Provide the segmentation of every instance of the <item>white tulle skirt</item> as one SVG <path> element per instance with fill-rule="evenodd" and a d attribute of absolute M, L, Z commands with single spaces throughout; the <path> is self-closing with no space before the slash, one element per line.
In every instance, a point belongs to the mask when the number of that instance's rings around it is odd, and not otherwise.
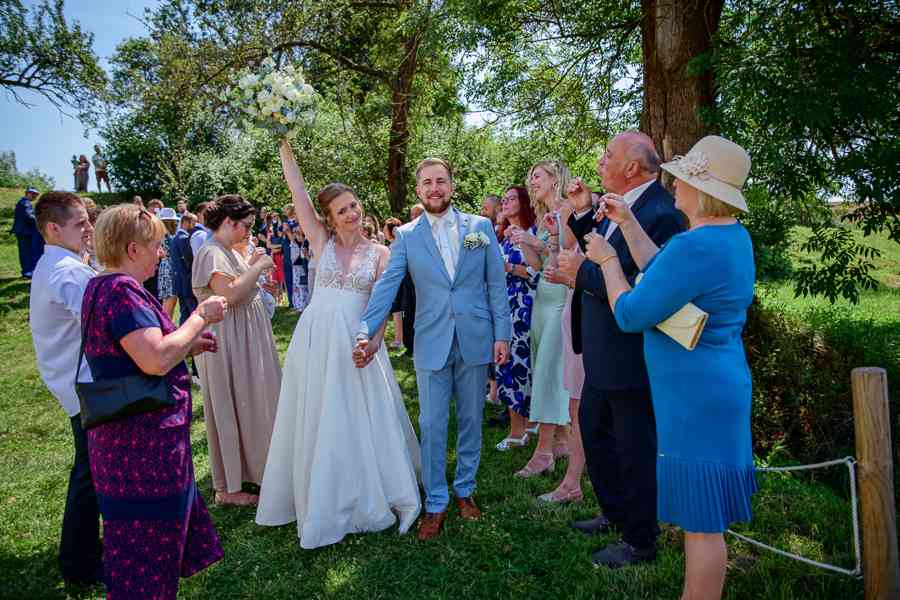
<path fill-rule="evenodd" d="M 346 534 L 386 530 L 399 520 L 399 533 L 407 533 L 422 508 L 416 474 L 421 470 L 419 446 L 387 354 L 383 346 L 366 369 L 357 369 L 352 362 L 353 341 L 368 297 L 351 291 L 324 287 L 316 290 L 315 298 L 299 319 L 285 359 L 279 404 L 265 470 L 256 520 L 259 525 L 281 525 L 296 521 L 301 548 L 313 548 L 338 543 Z"/>

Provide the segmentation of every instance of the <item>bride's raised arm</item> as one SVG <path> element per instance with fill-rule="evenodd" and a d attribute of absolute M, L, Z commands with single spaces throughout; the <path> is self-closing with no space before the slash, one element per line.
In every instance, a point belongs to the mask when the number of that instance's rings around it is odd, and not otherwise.
<path fill-rule="evenodd" d="M 307 191 L 303 177 L 294 155 L 293 150 L 288 141 L 283 139 L 280 146 L 280 155 L 285 179 L 291 192 L 293 204 L 300 225 L 316 254 L 320 253 L 327 238 L 327 231 L 320 221 Z"/>

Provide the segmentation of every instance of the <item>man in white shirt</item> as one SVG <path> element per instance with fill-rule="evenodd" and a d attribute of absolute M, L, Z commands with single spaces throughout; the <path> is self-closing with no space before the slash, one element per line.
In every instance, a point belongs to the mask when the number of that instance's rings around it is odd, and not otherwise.
<path fill-rule="evenodd" d="M 193 254 L 195 257 L 200 248 L 211 234 L 210 230 L 205 225 L 205 215 L 209 202 L 202 202 L 198 204 L 195 212 L 198 222 L 190 238 L 190 246 Z"/>
<path fill-rule="evenodd" d="M 60 568 L 64 579 L 69 583 L 87 585 L 98 583 L 102 575 L 101 545 L 99 531 L 99 511 L 90 470 L 87 437 L 80 420 L 80 408 L 75 389 L 76 372 L 81 340 L 81 312 L 83 295 L 88 281 L 97 273 L 80 259 L 85 243 L 93 230 L 81 199 L 73 193 L 53 191 L 42 195 L 35 207 L 37 225 L 46 241 L 45 253 L 38 262 L 32 278 L 30 298 L 30 323 L 39 371 L 43 381 L 70 418 L 75 448 L 74 462 L 70 475 L 60 546 Z M 91 381 L 91 375 L 87 363 L 82 363 L 78 376 L 80 381 Z"/>

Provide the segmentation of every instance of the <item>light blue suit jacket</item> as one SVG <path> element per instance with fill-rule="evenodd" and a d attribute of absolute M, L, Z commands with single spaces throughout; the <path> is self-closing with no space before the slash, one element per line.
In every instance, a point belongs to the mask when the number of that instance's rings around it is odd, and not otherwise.
<path fill-rule="evenodd" d="M 490 221 L 482 217 L 463 213 L 453 208 L 457 218 L 460 246 L 455 276 L 451 281 L 434 239 L 428 219 L 424 215 L 415 221 L 398 228 L 387 267 L 375 286 L 360 324 L 360 333 L 371 336 L 386 319 L 407 269 L 411 276 L 416 290 L 415 339 L 414 363 L 417 370 L 440 370 L 445 366 L 456 333 L 464 363 L 476 365 L 491 363 L 494 341 L 510 341 L 511 324 L 502 254 Z M 490 241 L 489 245 L 467 250 L 464 243 L 466 235 L 483 232 Z"/>

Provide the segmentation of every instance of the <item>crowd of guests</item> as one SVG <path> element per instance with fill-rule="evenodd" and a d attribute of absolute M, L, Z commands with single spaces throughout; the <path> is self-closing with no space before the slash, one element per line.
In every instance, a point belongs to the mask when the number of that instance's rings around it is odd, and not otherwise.
<path fill-rule="evenodd" d="M 703 138 L 687 156 L 662 164 L 650 137 L 627 131 L 610 141 L 596 168 L 606 194 L 594 192 L 557 160 L 532 165 L 525 182 L 484 200 L 481 213 L 493 221 L 504 259 L 512 332 L 509 361 L 495 369 L 491 393 L 503 405 L 507 434 L 494 447 L 503 452 L 533 448 L 514 475 L 522 479 L 555 474 L 560 461 L 568 461 L 564 475 L 537 500 L 550 504 L 580 501 L 585 470 L 602 513 L 571 525 L 587 535 L 616 530 L 622 538 L 592 554 L 593 563 L 615 568 L 655 559 L 659 518 L 685 529 L 686 572 L 683 599 L 721 597 L 727 556 L 723 534 L 731 521 L 750 519 L 749 499 L 755 489 L 749 425 L 750 377 L 740 336 L 753 292 L 754 270 L 750 236 L 734 217 L 748 209 L 740 191 L 751 166 L 746 151 L 720 137 Z M 192 356 L 202 394 L 216 504 L 256 505 L 275 417 L 282 375 L 271 324 L 272 305 L 284 292 L 291 308 L 302 312 L 314 290 L 315 258 L 290 206 L 280 212 L 256 208 L 236 194 L 199 203 L 191 213 L 181 198 L 173 208 L 140 199 L 101 211 L 70 192 L 47 192 L 28 213 L 47 250 L 32 269 L 31 324 L 41 376 L 70 417 L 75 450 L 61 538 L 60 564 L 65 580 L 90 584 L 103 576 L 110 599 L 134 597 L 138 585 L 174 599 L 179 580 L 218 560 L 223 552 L 194 479 L 189 433 Z M 74 383 L 78 381 L 112 379 L 134 373 L 164 378 L 175 405 L 83 430 Z M 697 347 L 689 351 L 654 327 L 690 301 L 710 315 Z M 414 349 L 415 287 L 408 274 L 394 304 L 396 345 Z M 390 245 L 401 222 L 367 217 L 362 224 L 369 239 Z M 675 197 L 658 182 L 663 169 L 675 178 Z M 410 222 L 422 216 L 422 204 L 410 209 Z M 103 514 L 103 544 L 99 540 L 98 515 Z"/>

